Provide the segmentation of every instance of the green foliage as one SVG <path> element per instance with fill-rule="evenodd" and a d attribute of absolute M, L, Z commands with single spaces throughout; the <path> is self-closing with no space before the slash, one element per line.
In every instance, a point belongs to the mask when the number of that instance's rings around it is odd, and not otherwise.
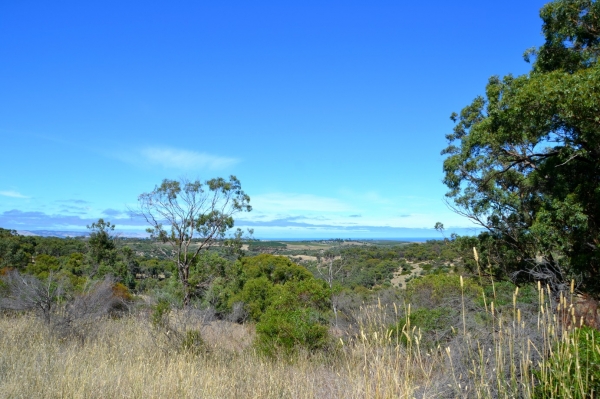
<path fill-rule="evenodd" d="M 273 354 L 274 350 L 283 350 L 289 352 L 301 347 L 312 351 L 324 347 L 328 341 L 328 321 L 325 315 L 329 308 L 329 291 L 323 282 L 311 278 L 304 280 L 291 280 L 281 284 L 273 286 L 271 301 L 265 312 L 261 316 L 257 324 L 257 345 L 264 353 Z"/>
<path fill-rule="evenodd" d="M 35 257 L 35 261 L 27 266 L 25 270 L 28 274 L 31 274 L 41 278 L 46 278 L 50 272 L 55 272 L 60 269 L 60 265 L 59 261 L 56 257 L 48 255 L 42 254 Z"/>
<path fill-rule="evenodd" d="M 280 350 L 290 353 L 300 346 L 312 351 L 324 346 L 328 339 L 328 322 L 327 315 L 330 305 L 330 291 L 324 281 L 315 279 L 308 270 L 292 262 L 286 257 L 263 254 L 254 257 L 244 258 L 239 261 L 240 278 L 232 283 L 233 291 L 228 303 L 230 307 L 239 302 L 243 302 L 251 319 L 257 321 L 257 346 L 261 352 L 271 355 Z"/>
<path fill-rule="evenodd" d="M 82 253 L 86 251 L 86 242 L 82 237 L 76 238 L 41 237 L 29 237 L 35 244 L 35 254 L 44 254 L 56 257 L 58 258 L 70 255 L 76 253 Z"/>
<path fill-rule="evenodd" d="M 526 55 L 538 55 L 534 67 L 534 71 L 545 72 L 559 70 L 571 73 L 578 70 L 590 67 L 596 64 L 600 48 L 600 42 L 598 36 L 598 27 L 600 23 L 600 5 L 597 1 L 589 0 L 564 0 L 548 3 L 542 8 L 540 14 L 543 21 L 543 30 L 546 42 L 538 51 L 530 50 Z"/>
<path fill-rule="evenodd" d="M 241 275 L 239 279 L 236 292 L 229 300 L 230 307 L 237 302 L 243 302 L 252 319 L 258 321 L 267 308 L 272 305 L 274 298 L 279 298 L 279 306 L 283 306 L 280 298 L 290 298 L 287 291 L 281 291 L 281 286 L 285 286 L 287 290 L 294 290 L 298 296 L 289 305 L 293 307 L 297 305 L 296 301 L 300 301 L 309 307 L 319 303 L 324 299 L 313 295 L 326 295 L 327 290 L 322 282 L 317 282 L 309 271 L 303 267 L 293 263 L 287 257 L 262 254 L 254 257 L 244 258 L 240 262 Z M 287 286 L 287 282 L 294 283 Z M 298 289 L 304 292 L 296 292 Z"/>
<path fill-rule="evenodd" d="M 71 253 L 68 257 L 64 258 L 64 269 L 68 270 L 71 273 L 76 276 L 80 276 L 83 274 L 84 266 L 84 255 L 81 253 Z"/>
<path fill-rule="evenodd" d="M 91 232 L 88 241 L 89 249 L 88 254 L 93 262 L 96 264 L 104 263 L 109 265 L 114 263 L 116 245 L 115 247 L 114 237 L 110 234 L 115 229 L 115 225 L 101 218 L 96 222 L 87 227 Z"/>
<path fill-rule="evenodd" d="M 150 192 L 141 194 L 138 198 L 140 213 L 151 226 L 147 229 L 152 238 L 169 245 L 173 254 L 173 260 L 177 267 L 177 275 L 181 282 L 183 290 L 183 302 L 186 307 L 192 298 L 193 290 L 190 284 L 190 268 L 196 261 L 198 256 L 203 249 L 207 249 L 218 240 L 223 240 L 226 234 L 234 225 L 233 214 L 251 211 L 250 198 L 242 189 L 240 181 L 233 175 L 229 179 L 215 178 L 204 182 L 182 179 L 178 181 L 165 179 Z M 227 241 L 228 247 L 240 248 L 241 230 L 237 230 L 233 239 Z"/>
<path fill-rule="evenodd" d="M 18 235 L 16 231 L 12 230 L 8 230 L 0 228 L 0 268 L 9 267 L 20 269 L 24 268 L 30 261 L 35 249 L 35 239 L 31 237 L 25 237 Z"/>
<path fill-rule="evenodd" d="M 151 321 L 152 325 L 156 328 L 164 328 L 169 325 L 169 315 L 171 311 L 171 304 L 166 300 L 160 299 L 153 308 L 151 316 Z"/>
<path fill-rule="evenodd" d="M 243 272 L 243 279 L 247 280 L 261 277 L 265 277 L 274 284 L 281 284 L 291 280 L 303 280 L 313 277 L 305 268 L 294 263 L 289 258 L 282 256 L 275 256 L 267 254 L 262 254 L 254 257 L 242 258 L 241 265 Z"/>
<path fill-rule="evenodd" d="M 139 260 L 139 269 L 141 274 L 144 274 L 148 277 L 156 277 L 160 274 L 171 273 L 176 271 L 173 266 L 173 261 L 162 260 L 151 258 L 153 259 L 143 259 Z"/>
<path fill-rule="evenodd" d="M 231 306 L 232 304 L 238 302 L 243 302 L 252 320 L 259 320 L 271 302 L 273 294 L 273 282 L 269 280 L 266 276 L 260 276 L 262 277 L 253 278 L 247 281 L 240 292 L 229 300 Z"/>
<path fill-rule="evenodd" d="M 310 308 L 300 308 L 293 310 L 282 311 L 276 308 L 269 308 L 256 326 L 257 336 L 256 346 L 263 353 L 270 356 L 274 355 L 280 351 L 289 354 L 301 347 L 306 349 L 312 351 L 324 348 L 327 344 L 329 340 L 328 333 L 328 326 L 323 322 L 321 314 Z"/>
<path fill-rule="evenodd" d="M 290 280 L 281 285 L 273 285 L 272 298 L 270 307 L 283 311 L 292 311 L 298 308 L 310 308 L 322 313 L 326 313 L 329 309 L 330 293 L 328 288 L 324 282 L 313 278 L 302 280 Z"/>
<path fill-rule="evenodd" d="M 430 349 L 434 348 L 450 338 L 453 325 L 460 310 L 442 306 L 430 309 L 428 308 L 421 308 L 414 311 L 408 316 L 402 319 L 395 325 L 390 328 L 391 336 L 407 346 L 409 333 L 414 329 L 418 332 L 416 335 L 421 337 L 419 343 L 423 348 Z"/>
<path fill-rule="evenodd" d="M 203 298 L 209 302 L 212 306 L 220 306 L 228 301 L 224 289 L 226 284 L 231 278 L 235 278 L 238 273 L 236 269 L 235 262 L 222 257 L 217 252 L 211 251 L 202 251 L 190 266 L 189 280 L 190 290 L 190 297 L 196 299 Z"/>
<path fill-rule="evenodd" d="M 585 326 L 576 329 L 570 333 L 568 339 L 562 340 L 555 345 L 548 359 L 545 360 L 540 369 L 536 370 L 534 374 L 539 381 L 535 391 L 535 398 L 563 398 L 584 399 L 596 397 L 600 390 L 600 331 Z"/>
<path fill-rule="evenodd" d="M 526 53 L 537 57 L 529 74 L 520 76 L 492 77 L 487 84 L 485 97 L 478 97 L 459 114 L 451 117 L 456 123 L 453 133 L 447 135 L 449 146 L 442 152 L 448 156 L 444 162 L 445 183 L 449 190 L 447 196 L 453 200 L 457 211 L 485 227 L 487 231 L 479 237 L 482 254 L 497 273 L 505 274 L 530 269 L 534 259 L 541 257 L 551 264 L 559 263 L 567 272 L 566 278 L 581 274 L 586 291 L 598 291 L 600 274 L 600 127 L 600 69 L 597 60 L 600 49 L 600 4 L 590 0 L 555 0 L 541 9 L 545 42 L 539 49 Z"/>
<path fill-rule="evenodd" d="M 433 274 L 414 279 L 407 283 L 406 296 L 408 302 L 418 304 L 425 299 L 432 305 L 442 304 L 448 298 L 459 298 L 463 295 L 469 298 L 480 298 L 482 295 L 482 288 L 475 280 L 467 278 L 463 278 L 463 286 L 461 287 L 460 276 L 453 274 Z"/>

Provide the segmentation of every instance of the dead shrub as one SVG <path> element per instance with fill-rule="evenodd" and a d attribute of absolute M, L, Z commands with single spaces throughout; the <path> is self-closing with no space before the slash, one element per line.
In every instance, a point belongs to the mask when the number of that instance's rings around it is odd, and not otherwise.
<path fill-rule="evenodd" d="M 94 331 L 93 324 L 104 317 L 118 314 L 128 309 L 127 301 L 121 296 L 115 295 L 115 281 L 113 277 L 107 275 L 103 280 L 90 283 L 81 294 L 70 294 L 65 288 L 67 283 L 57 279 L 51 274 L 44 280 L 12 270 L 2 277 L 4 295 L 0 299 L 0 309 L 12 311 L 29 311 L 36 315 L 48 325 L 51 331 L 62 338 L 75 337 L 83 342 Z"/>
<path fill-rule="evenodd" d="M 182 309 L 176 309 L 167 301 L 163 299 L 157 302 L 153 307 L 150 316 L 150 334 L 155 345 L 167 354 L 176 353 L 188 353 L 193 355 L 197 355 L 206 352 L 208 349 L 202 336 L 203 331 L 215 318 L 215 314 L 214 309 L 210 308 L 206 309 L 198 309 L 193 307 L 189 307 Z"/>

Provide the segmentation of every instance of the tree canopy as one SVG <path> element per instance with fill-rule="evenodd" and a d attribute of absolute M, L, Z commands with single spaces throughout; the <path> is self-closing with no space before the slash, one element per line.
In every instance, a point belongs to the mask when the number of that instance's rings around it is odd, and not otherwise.
<path fill-rule="evenodd" d="M 600 49 L 600 3 L 590 0 L 557 0 L 544 6 L 541 11 L 545 42 L 540 48 L 527 50 L 525 60 L 533 63 L 529 74 L 520 76 L 490 77 L 484 95 L 476 98 L 458 114 L 450 116 L 456 124 L 453 132 L 447 135 L 448 147 L 441 152 L 447 156 L 444 162 L 444 182 L 449 189 L 447 195 L 456 210 L 487 229 L 479 238 L 489 244 L 486 254 L 506 271 L 532 270 L 542 264 L 549 265 L 562 279 L 578 276 L 587 291 L 599 291 L 600 245 L 600 67 L 597 62 Z"/>
<path fill-rule="evenodd" d="M 184 289 L 184 305 L 189 304 L 191 292 L 189 285 L 190 267 L 196 260 L 201 251 L 210 247 L 216 240 L 224 238 L 226 233 L 234 226 L 233 215 L 245 211 L 251 211 L 250 198 L 242 189 L 240 181 L 234 176 L 230 176 L 229 181 L 222 178 L 216 178 L 203 182 L 183 179 L 179 181 L 166 179 L 151 192 L 141 194 L 138 199 L 139 203 L 139 211 L 151 227 L 148 230 L 152 237 L 170 245 L 173 258 L 177 266 L 178 275 Z"/>

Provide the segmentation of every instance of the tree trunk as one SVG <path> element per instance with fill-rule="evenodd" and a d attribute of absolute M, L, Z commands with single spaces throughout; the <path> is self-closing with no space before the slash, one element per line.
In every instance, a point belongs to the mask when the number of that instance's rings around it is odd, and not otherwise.
<path fill-rule="evenodd" d="M 191 294 L 189 284 L 189 265 L 179 265 L 179 274 L 180 280 L 182 284 L 184 293 L 183 302 L 183 307 L 188 307 L 191 299 Z"/>
<path fill-rule="evenodd" d="M 183 301 L 183 305 L 186 309 L 189 305 L 190 301 L 190 293 L 189 284 L 187 280 L 183 282 L 184 296 Z"/>

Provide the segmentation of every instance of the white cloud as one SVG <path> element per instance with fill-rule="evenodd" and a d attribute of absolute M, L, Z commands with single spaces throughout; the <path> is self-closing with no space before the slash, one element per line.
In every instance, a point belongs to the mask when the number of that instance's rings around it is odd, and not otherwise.
<path fill-rule="evenodd" d="M 166 168 L 183 169 L 187 170 L 196 169 L 209 169 L 213 170 L 226 168 L 236 164 L 240 161 L 234 158 L 224 157 L 198 152 L 171 148 L 157 147 L 148 147 L 141 150 L 141 154 L 145 160 L 151 163 L 160 165 Z"/>
<path fill-rule="evenodd" d="M 0 191 L 0 195 L 2 196 L 14 198 L 18 198 L 27 199 L 31 197 L 27 196 L 26 196 L 18 192 L 14 191 Z"/>

